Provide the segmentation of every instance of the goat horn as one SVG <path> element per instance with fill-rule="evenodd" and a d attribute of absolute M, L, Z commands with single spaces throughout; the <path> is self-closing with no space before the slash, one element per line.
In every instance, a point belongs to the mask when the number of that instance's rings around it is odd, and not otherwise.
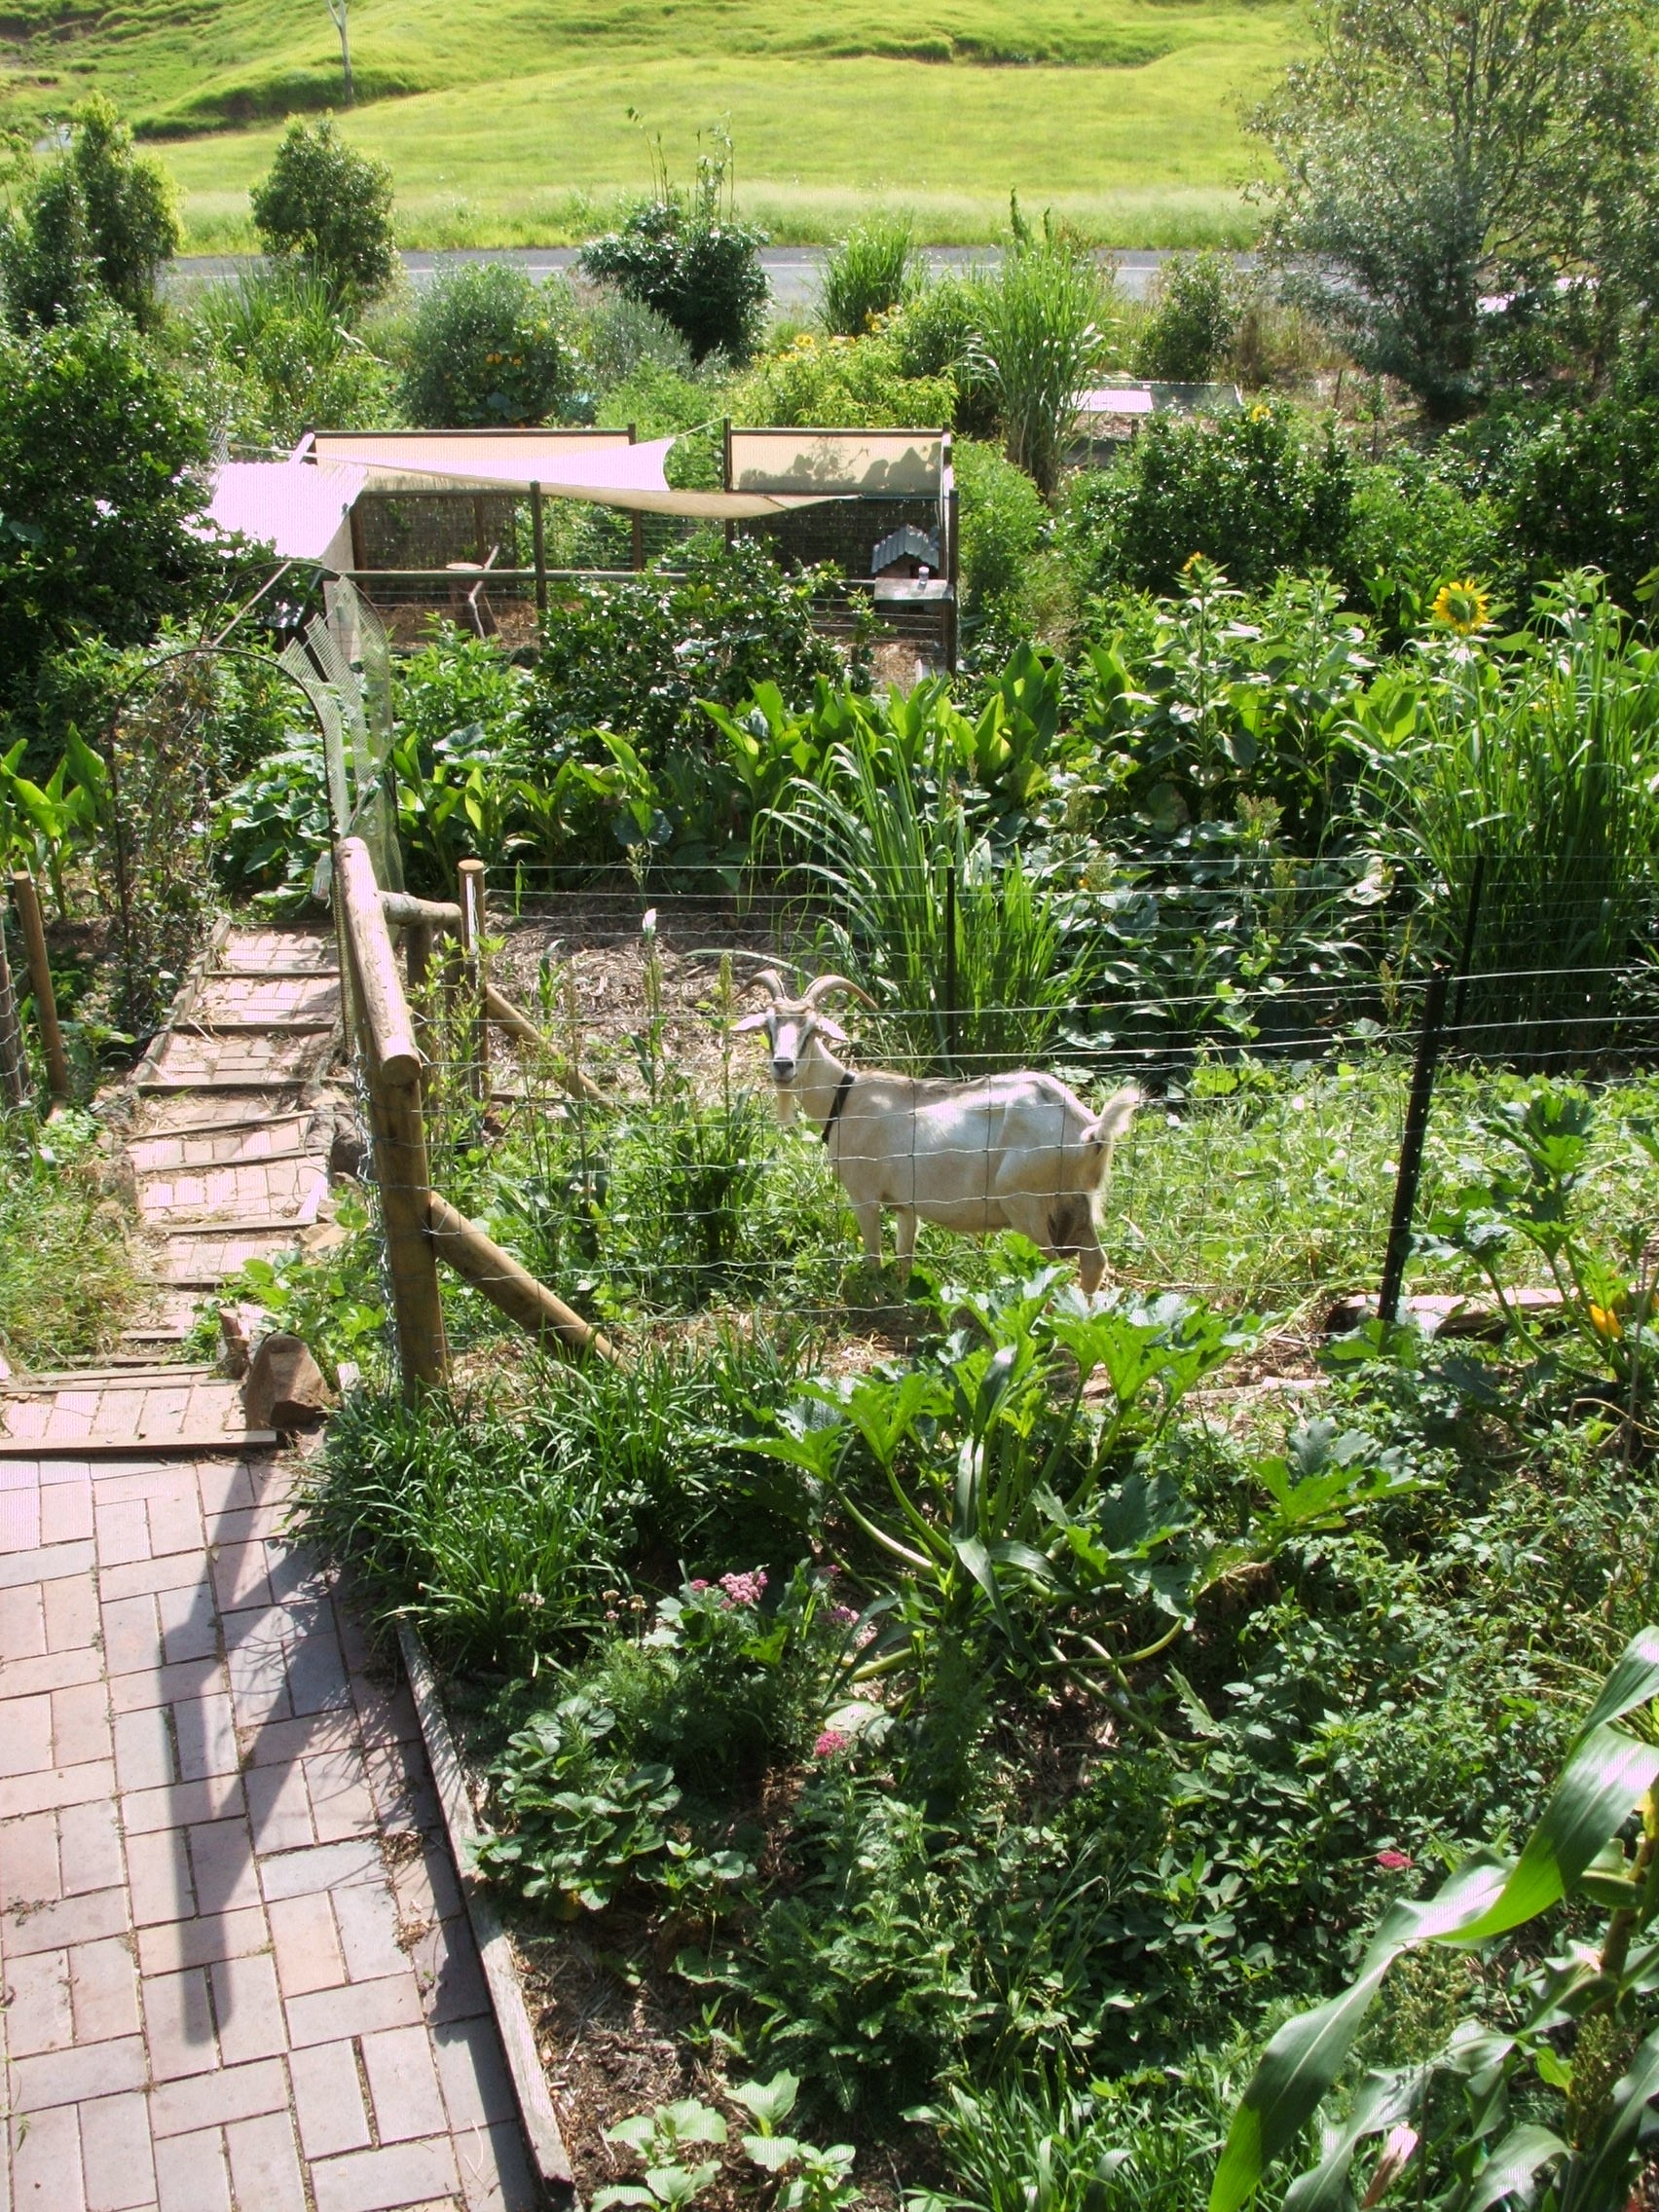
<path fill-rule="evenodd" d="M 862 988 L 845 977 L 832 974 L 819 977 L 808 985 L 804 996 L 805 1004 L 810 1008 L 815 1008 L 823 998 L 832 992 L 843 992 L 853 997 L 866 1007 L 874 1008 L 876 1002 Z"/>
<path fill-rule="evenodd" d="M 754 977 L 755 985 L 765 988 L 774 1002 L 783 1002 L 789 995 L 784 978 L 777 969 L 768 967 Z"/>

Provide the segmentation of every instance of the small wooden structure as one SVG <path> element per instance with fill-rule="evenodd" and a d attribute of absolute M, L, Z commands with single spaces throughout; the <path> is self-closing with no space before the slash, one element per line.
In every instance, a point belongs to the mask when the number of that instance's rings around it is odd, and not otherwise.
<path fill-rule="evenodd" d="M 841 593 L 825 607 L 826 625 L 848 621 L 858 598 L 872 608 L 888 640 L 914 645 L 943 667 L 955 668 L 957 646 L 957 504 L 948 430 L 736 427 L 727 422 L 724 442 L 724 483 L 728 494 L 833 495 L 827 502 L 729 526 L 765 539 L 786 563 L 802 567 L 832 562 L 846 577 Z M 878 547 L 905 530 L 932 543 L 938 552 L 930 576 L 873 573 Z"/>

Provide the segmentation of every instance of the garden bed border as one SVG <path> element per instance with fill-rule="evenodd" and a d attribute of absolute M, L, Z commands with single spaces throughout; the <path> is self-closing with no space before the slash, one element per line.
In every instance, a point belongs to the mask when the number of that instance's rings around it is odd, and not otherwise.
<path fill-rule="evenodd" d="M 491 1896 L 470 1865 L 471 1850 L 481 1836 L 461 1762 L 442 1706 L 437 1678 L 418 1631 L 401 1619 L 397 1628 L 399 1646 L 444 1821 L 447 1841 L 471 1926 L 532 2161 L 547 2202 L 565 2212 L 577 2212 L 574 2176 L 543 2070 L 516 1956 Z"/>

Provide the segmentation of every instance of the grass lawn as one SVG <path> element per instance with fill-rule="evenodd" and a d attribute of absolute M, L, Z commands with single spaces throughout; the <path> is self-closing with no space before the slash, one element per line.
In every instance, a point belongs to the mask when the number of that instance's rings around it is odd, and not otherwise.
<path fill-rule="evenodd" d="M 698 133 L 724 123 L 736 138 L 741 203 L 784 242 L 830 239 L 875 201 L 910 209 L 922 235 L 942 242 L 990 240 L 1005 220 L 1010 188 L 1121 245 L 1247 240 L 1253 225 L 1237 190 L 1254 163 L 1238 120 L 1289 55 L 1292 15 L 1286 6 L 1113 0 L 1088 11 L 1075 0 L 937 0 L 925 13 L 900 17 L 868 0 L 805 18 L 772 1 L 600 0 L 592 7 L 441 7 L 433 0 L 362 0 L 352 12 L 352 48 L 362 104 L 346 125 L 350 137 L 392 165 L 406 244 L 557 243 L 604 227 L 617 198 L 649 178 L 647 132 L 660 131 L 674 172 L 688 172 Z M 162 148 L 180 187 L 192 245 L 250 244 L 245 190 L 267 167 L 285 111 L 319 107 L 338 94 L 338 54 L 325 11 L 294 0 L 185 8 L 160 0 L 97 19 L 54 3 L 55 36 L 7 43 L 6 105 L 17 122 L 64 107 L 95 84 L 110 92 Z"/>

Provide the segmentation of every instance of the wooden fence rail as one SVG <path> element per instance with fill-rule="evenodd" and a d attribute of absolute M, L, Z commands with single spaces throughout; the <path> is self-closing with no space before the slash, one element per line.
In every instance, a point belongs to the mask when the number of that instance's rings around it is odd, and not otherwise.
<path fill-rule="evenodd" d="M 375 1179 L 379 1189 L 403 1389 L 408 1397 L 448 1381 L 450 1362 L 438 1267 L 440 1258 L 535 1337 L 615 1362 L 620 1357 L 611 1344 L 431 1188 L 422 1090 L 423 1060 L 417 1027 L 395 958 L 390 929 L 403 927 L 411 986 L 424 981 L 436 933 L 457 936 L 478 1008 L 477 1048 L 481 1061 L 488 1025 L 493 1021 L 543 1050 L 551 1050 L 534 1023 L 490 984 L 483 971 L 484 903 L 481 866 L 462 863 L 462 902 L 453 904 L 381 891 L 367 844 L 350 836 L 335 846 L 333 883 L 348 967 L 355 1047 L 368 1091 Z M 593 1088 L 577 1070 L 567 1070 L 564 1081 Z"/>

